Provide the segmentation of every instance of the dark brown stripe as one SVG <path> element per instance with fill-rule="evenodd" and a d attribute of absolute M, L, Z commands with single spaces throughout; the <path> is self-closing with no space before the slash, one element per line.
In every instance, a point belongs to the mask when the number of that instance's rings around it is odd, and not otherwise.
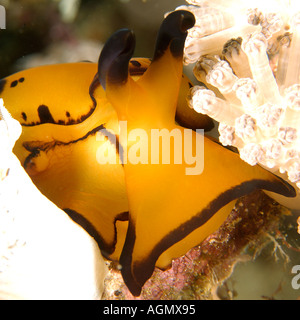
<path fill-rule="evenodd" d="M 117 136 L 113 137 L 113 135 L 111 132 L 107 131 L 104 125 L 101 125 L 91 130 L 86 134 L 78 139 L 67 142 L 57 141 L 57 140 L 49 142 L 44 143 L 39 141 L 27 141 L 23 142 L 23 146 L 27 151 L 31 152 L 26 158 L 23 165 L 25 169 L 26 169 L 33 159 L 39 156 L 41 150 L 47 152 L 52 149 L 53 149 L 57 146 L 68 145 L 73 144 L 86 139 L 92 135 L 96 134 L 100 130 L 104 132 L 110 142 L 115 146 L 117 155 L 120 157 L 123 166 L 123 155 L 124 153 L 122 145 L 119 142 L 119 137 Z"/>
<path fill-rule="evenodd" d="M 97 105 L 97 102 L 94 96 L 94 93 L 98 86 L 99 88 L 100 84 L 98 77 L 98 73 L 97 72 L 93 79 L 90 85 L 89 90 L 89 94 L 93 102 L 93 106 L 92 110 L 94 111 Z"/>
<path fill-rule="evenodd" d="M 134 65 L 133 66 L 138 68 L 141 67 L 141 63 L 139 61 L 135 60 L 131 59 L 133 60 L 130 60 L 130 64 Z"/>
<path fill-rule="evenodd" d="M 145 72 L 147 69 L 146 67 L 142 68 L 134 68 L 130 67 L 129 72 L 131 76 L 142 76 Z"/>
<path fill-rule="evenodd" d="M 48 151 L 56 146 L 68 145 L 82 141 L 86 139 L 90 136 L 95 134 L 99 131 L 105 129 L 105 125 L 101 125 L 91 130 L 83 136 L 75 140 L 72 140 L 68 142 L 64 142 L 56 140 L 49 142 L 43 143 L 39 141 L 27 141 L 23 142 L 23 146 L 27 151 L 31 151 L 31 152 L 37 149 L 44 151 Z"/>
<path fill-rule="evenodd" d="M 76 119 L 72 119 L 69 112 L 68 111 L 66 112 L 67 120 L 61 120 L 63 119 L 56 120 L 53 118 L 50 112 L 48 107 L 43 105 L 38 108 L 38 112 L 40 120 L 40 122 L 22 123 L 20 124 L 27 127 L 33 126 L 40 125 L 44 123 L 51 123 L 59 125 L 73 125 L 78 124 L 82 122 L 92 115 L 97 105 L 97 101 L 94 97 L 94 93 L 97 87 L 100 85 L 98 80 L 98 76 L 96 75 L 91 83 L 90 87 L 89 88 L 89 94 L 93 103 L 93 104 L 88 112 L 88 113 L 82 115 L 78 118 Z M 0 81 L 0 85 L 1 87 L 1 83 Z M 40 115 L 41 112 L 41 117 Z"/>
<path fill-rule="evenodd" d="M 24 121 L 27 121 L 27 116 L 25 112 L 22 112 L 21 115 Z"/>
<path fill-rule="evenodd" d="M 38 115 L 40 119 L 40 122 L 41 124 L 46 123 L 55 123 L 55 122 L 48 107 L 44 105 L 40 105 L 38 108 Z"/>
<path fill-rule="evenodd" d="M 101 129 L 101 130 L 103 133 L 105 135 L 112 145 L 115 145 L 116 151 L 121 161 L 122 166 L 124 166 L 124 151 L 123 147 L 120 143 L 119 138 L 119 136 L 112 133 L 105 128 Z"/>
<path fill-rule="evenodd" d="M 21 123 L 22 126 L 27 127 L 35 126 L 40 125 L 46 123 L 51 123 L 57 125 L 64 125 L 66 126 L 71 125 L 75 125 L 80 123 L 87 119 L 94 111 L 95 109 L 93 106 L 88 113 L 81 116 L 77 119 L 68 118 L 67 120 L 63 120 L 59 119 L 60 120 L 54 120 L 53 118 L 53 122 L 37 122 L 25 123 Z"/>
<path fill-rule="evenodd" d="M 141 285 L 135 281 L 135 279 L 132 273 L 131 267 L 132 263 L 132 254 L 136 238 L 135 230 L 135 226 L 134 222 L 130 218 L 129 214 L 129 221 L 127 233 L 123 249 L 121 253 L 120 260 L 120 264 L 122 268 L 121 271 L 123 279 L 126 285 L 130 291 L 134 296 L 139 296 L 141 292 L 143 284 Z M 146 276 L 148 280 L 152 274 L 154 267 L 147 265 Z M 150 276 L 148 276 L 150 268 L 152 269 Z M 154 263 L 155 264 L 157 258 Z"/>
<path fill-rule="evenodd" d="M 17 86 L 18 82 L 18 80 L 14 80 L 13 82 L 12 80 L 10 87 L 12 88 Z"/>
<path fill-rule="evenodd" d="M 97 105 L 97 102 L 94 96 L 94 93 L 96 89 L 100 86 L 100 83 L 98 78 L 98 74 L 96 74 L 89 88 L 89 94 L 93 104 L 88 113 L 81 116 L 77 119 L 72 119 L 69 111 L 66 112 L 67 120 L 55 120 L 52 116 L 48 107 L 48 110 L 52 118 L 53 119 L 49 118 L 51 122 L 45 122 L 39 121 L 41 122 L 21 123 L 22 124 L 20 125 L 28 127 L 33 126 L 40 125 L 44 123 L 51 123 L 59 125 L 73 125 L 78 124 L 82 122 L 92 115 Z M 139 76 L 143 75 L 147 68 L 142 68 L 130 67 L 129 70 L 130 75 L 135 76 Z M 2 79 L 4 80 L 0 80 L 0 94 L 3 89 L 6 82 L 6 80 Z M 24 78 L 22 78 L 18 80 L 22 83 Z M 22 115 L 22 118 L 26 121 L 27 121 L 27 116 L 25 120 Z"/>
<path fill-rule="evenodd" d="M 70 141 L 68 142 L 64 142 L 55 140 L 50 142 L 46 142 L 44 143 L 40 141 L 27 141 L 23 142 L 23 146 L 26 150 L 30 152 L 30 153 L 26 158 L 23 164 L 23 166 L 26 170 L 27 167 L 35 157 L 39 157 L 40 151 L 44 151 L 47 152 L 52 149 L 53 149 L 57 146 L 68 145 L 73 144 L 86 139 L 90 136 L 95 134 L 100 130 L 105 129 L 104 125 L 100 125 L 87 133 L 83 136 L 75 140 Z"/>

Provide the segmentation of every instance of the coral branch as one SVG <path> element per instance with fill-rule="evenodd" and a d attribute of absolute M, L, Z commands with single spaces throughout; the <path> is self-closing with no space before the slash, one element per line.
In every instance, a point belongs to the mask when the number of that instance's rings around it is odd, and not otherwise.
<path fill-rule="evenodd" d="M 265 99 L 271 103 L 277 105 L 281 103 L 281 100 L 278 88 L 275 79 L 271 70 L 269 66 L 269 62 L 268 57 L 266 53 L 267 45 L 267 40 L 262 33 L 258 33 L 251 36 L 247 39 L 242 42 L 242 47 L 248 58 L 253 76 L 253 78 L 257 84 L 258 87 L 262 89 Z"/>
<path fill-rule="evenodd" d="M 192 88 L 191 95 L 192 97 L 188 104 L 197 112 L 206 114 L 213 118 L 219 122 L 223 122 L 230 126 L 234 125 L 235 119 L 242 115 L 242 111 L 232 105 L 228 104 L 226 101 L 216 97 L 216 95 L 211 91 L 203 87 L 197 86 Z"/>
<path fill-rule="evenodd" d="M 293 32 L 289 57 L 289 62 L 287 68 L 286 76 L 284 84 L 284 87 L 288 87 L 294 84 L 295 84 L 299 83 L 300 67 L 300 13 L 298 13 L 293 17 L 292 22 L 292 28 Z"/>

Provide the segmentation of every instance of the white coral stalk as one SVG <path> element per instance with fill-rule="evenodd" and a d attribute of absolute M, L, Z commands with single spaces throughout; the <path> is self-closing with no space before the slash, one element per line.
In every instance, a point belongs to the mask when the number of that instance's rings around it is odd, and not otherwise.
<path fill-rule="evenodd" d="M 191 107 L 195 109 L 199 113 L 206 114 L 213 118 L 217 121 L 221 122 L 221 121 L 230 126 L 233 126 L 235 122 L 235 119 L 242 115 L 242 111 L 235 107 L 229 104 L 224 100 L 217 97 L 212 91 L 200 86 L 196 86 L 192 88 L 191 94 L 192 98 L 189 102 Z"/>
<path fill-rule="evenodd" d="M 249 64 L 247 55 L 245 54 L 241 48 L 241 46 L 242 38 L 240 37 L 236 39 L 231 39 L 225 43 L 224 47 L 223 48 L 222 55 L 230 65 L 231 67 L 234 71 L 236 76 L 239 78 L 241 77 L 252 78 L 252 73 Z"/>
<path fill-rule="evenodd" d="M 284 87 L 288 87 L 294 84 L 299 82 L 300 68 L 300 12 L 297 12 L 292 18 L 292 24 L 291 22 L 292 28 L 292 38 L 290 51 L 289 56 L 289 61 L 286 74 Z"/>
<path fill-rule="evenodd" d="M 232 70 L 227 62 L 214 57 L 207 56 L 200 59 L 197 63 L 194 69 L 194 74 L 198 80 L 210 85 L 214 87 L 218 87 L 220 92 L 226 100 L 232 103 L 239 103 L 233 90 L 233 87 L 238 78 L 233 74 Z"/>
<path fill-rule="evenodd" d="M 103 281 L 106 274 L 106 266 L 95 241 L 81 227 L 76 224 L 61 210 L 40 193 L 22 167 L 20 163 L 12 151 L 15 141 L 21 133 L 21 125 L 11 117 L 3 105 L 3 101 L 0 98 L 0 248 L 0 300 L 7 299 L 100 299 L 103 291 Z"/>
<path fill-rule="evenodd" d="M 249 63 L 252 73 L 254 81 L 256 82 L 258 87 L 264 87 L 263 94 L 266 100 L 277 105 L 281 103 L 281 100 L 278 88 L 274 77 L 272 71 L 269 66 L 269 62 L 268 57 L 266 52 L 267 48 L 267 40 L 262 33 L 257 33 L 248 37 L 248 39 L 244 39 L 242 46 L 243 51 L 247 54 L 248 59 Z M 263 85 L 268 82 L 267 86 Z"/>
<path fill-rule="evenodd" d="M 277 67 L 276 76 L 276 80 L 279 90 L 281 94 L 285 88 L 284 88 L 287 70 L 287 69 L 289 65 L 289 57 L 290 49 L 291 35 L 290 33 L 286 33 L 280 37 L 279 38 L 279 44 L 278 42 L 279 48 L 279 54 Z"/>
<path fill-rule="evenodd" d="M 245 108 L 246 112 L 250 113 L 254 110 L 260 105 L 262 101 L 262 97 L 261 93 L 258 92 L 258 88 L 257 84 L 253 79 L 249 78 L 239 78 L 235 83 L 233 87 L 233 89 L 235 92 L 236 96 L 240 101 Z"/>

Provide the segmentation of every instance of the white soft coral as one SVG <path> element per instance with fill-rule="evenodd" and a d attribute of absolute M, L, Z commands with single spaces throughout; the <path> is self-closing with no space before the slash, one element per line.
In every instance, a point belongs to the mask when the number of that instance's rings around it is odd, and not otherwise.
<path fill-rule="evenodd" d="M 212 27 L 210 37 L 216 42 L 223 46 L 223 52 L 216 55 L 214 50 L 197 50 L 197 46 L 204 41 L 207 35 L 193 40 L 194 51 L 192 59 L 188 51 L 194 34 L 189 34 L 190 42 L 187 42 L 186 61 L 191 62 L 197 61 L 194 69 L 194 73 L 198 80 L 206 85 L 192 88 L 189 101 L 191 107 L 198 112 L 205 113 L 219 122 L 220 141 L 225 145 L 232 145 L 238 148 L 241 158 L 252 165 L 259 163 L 273 171 L 278 170 L 282 173 L 286 173 L 288 179 L 300 188 L 300 135 L 298 131 L 300 119 L 300 11 L 296 6 L 296 2 L 273 1 L 272 5 L 263 9 L 254 7 L 246 6 L 246 2 L 236 0 L 234 9 L 230 10 L 232 3 L 221 6 L 220 1 L 213 1 L 217 9 L 224 13 L 222 24 L 216 16 L 211 16 L 211 22 L 221 26 L 218 31 Z M 258 28 L 245 30 L 243 23 L 246 19 L 240 17 L 237 21 L 233 20 L 225 26 L 225 18 L 230 12 L 234 16 L 238 13 L 247 17 L 247 21 L 253 23 Z M 231 30 L 236 27 L 240 31 L 235 34 L 238 39 L 222 38 L 222 32 Z M 205 8 L 209 5 L 204 1 L 187 1 Z M 199 15 L 199 9 L 193 9 L 194 13 Z M 201 25 L 201 14 L 198 18 Z M 271 65 L 270 56 L 273 60 Z"/>

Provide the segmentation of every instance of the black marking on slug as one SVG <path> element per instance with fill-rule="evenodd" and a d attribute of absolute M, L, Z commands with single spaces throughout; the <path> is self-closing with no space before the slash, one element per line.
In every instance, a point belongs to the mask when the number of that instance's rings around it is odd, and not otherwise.
<path fill-rule="evenodd" d="M 99 131 L 104 131 L 107 137 L 111 144 L 115 145 L 116 152 L 122 161 L 124 151 L 122 146 L 119 141 L 119 137 L 117 135 L 114 140 L 112 137 L 113 134 L 106 130 L 105 125 L 103 124 L 96 127 L 88 132 L 83 136 L 77 139 L 66 142 L 55 140 L 47 142 L 37 141 L 27 141 L 23 142 L 23 146 L 26 150 L 30 152 L 30 153 L 24 161 L 23 166 L 25 169 L 30 167 L 33 163 L 35 158 L 39 156 L 41 151 L 46 152 L 46 153 L 53 149 L 57 146 L 66 146 L 77 143 L 77 142 L 85 140 L 91 136 L 95 135 Z"/>
<path fill-rule="evenodd" d="M 23 142 L 23 146 L 26 150 L 30 152 L 30 153 L 26 158 L 22 166 L 26 169 L 32 165 L 34 158 L 38 157 L 40 155 L 40 151 L 48 152 L 49 151 L 57 146 L 61 146 L 63 145 L 65 146 L 82 141 L 86 139 L 90 136 L 96 134 L 96 132 L 102 129 L 106 129 L 104 125 L 100 125 L 87 133 L 83 136 L 75 140 L 73 140 L 68 142 L 64 142 L 56 140 L 51 141 L 47 142 L 35 141 L 27 141 Z"/>
<path fill-rule="evenodd" d="M 135 67 L 141 67 L 141 63 L 139 61 L 135 60 L 130 60 L 130 63 Z"/>
<path fill-rule="evenodd" d="M 120 143 L 119 136 L 112 133 L 105 128 L 104 127 L 101 131 L 101 133 L 102 133 L 106 136 L 106 140 L 110 141 L 110 143 L 115 145 L 116 151 L 121 161 L 122 166 L 124 166 L 124 151 L 123 147 Z"/>
<path fill-rule="evenodd" d="M 40 151 L 38 148 L 33 150 L 32 151 L 26 158 L 24 162 L 23 166 L 25 169 L 31 167 L 32 167 L 32 163 L 33 163 L 32 161 L 40 155 Z"/>
<path fill-rule="evenodd" d="M 17 86 L 18 82 L 18 80 L 14 80 L 13 82 L 12 80 L 10 87 L 12 88 Z"/>
<path fill-rule="evenodd" d="M 116 84 L 124 84 L 127 80 L 129 71 L 128 69 L 128 65 L 131 58 L 133 54 L 135 46 L 135 37 L 133 32 L 129 30 L 126 35 L 126 33 L 124 33 L 123 39 L 121 36 L 120 39 L 123 46 L 119 47 L 118 49 L 122 49 L 121 50 L 115 60 L 113 61 L 107 74 L 107 78 L 109 82 Z"/>
<path fill-rule="evenodd" d="M 45 121 L 43 122 L 41 121 L 41 117 L 39 122 L 21 123 L 21 125 L 27 127 L 40 125 L 44 123 L 51 123 L 59 125 L 73 125 L 78 124 L 82 122 L 88 118 L 93 112 L 95 109 L 94 105 L 89 111 L 88 113 L 81 116 L 76 119 L 71 118 L 71 114 L 69 117 L 66 113 L 66 117 L 69 119 L 60 119 L 56 120 L 52 117 L 53 118 L 49 117 L 47 121 L 46 122 L 47 117 L 45 112 L 45 117 L 42 116 Z M 50 116 L 51 116 L 53 116 L 51 114 L 50 112 Z"/>
<path fill-rule="evenodd" d="M 93 104 L 93 109 L 92 113 L 94 111 L 97 105 L 97 102 L 94 96 L 94 93 L 96 89 L 100 86 L 100 83 L 98 77 L 98 73 L 96 73 L 96 76 L 95 74 L 94 78 L 91 83 L 89 89 L 89 93 L 91 100 L 92 98 Z"/>
<path fill-rule="evenodd" d="M 38 108 L 38 115 L 40 119 L 40 122 L 41 124 L 46 123 L 55 123 L 53 116 L 52 116 L 50 111 L 48 107 L 44 105 L 40 105 Z"/>
<path fill-rule="evenodd" d="M 37 150 L 41 150 L 47 152 L 52 149 L 53 149 L 57 146 L 62 146 L 62 145 L 66 146 L 72 144 L 82 141 L 86 139 L 90 136 L 95 135 L 99 130 L 106 129 L 104 125 L 103 124 L 99 126 L 98 126 L 85 134 L 85 135 L 75 140 L 73 140 L 66 142 L 55 140 L 47 142 L 35 141 L 27 141 L 23 142 L 23 147 L 28 151 L 33 152 Z"/>
<path fill-rule="evenodd" d="M 148 69 L 145 67 L 141 67 L 137 68 L 133 67 L 130 67 L 129 72 L 130 76 L 142 76 L 145 72 Z"/>
<path fill-rule="evenodd" d="M 100 85 L 97 74 L 96 74 L 89 88 L 89 94 L 92 101 L 92 106 L 91 104 L 90 109 L 87 113 L 80 116 L 76 119 L 72 118 L 69 111 L 66 111 L 65 116 L 66 114 L 67 119 L 57 119 L 59 120 L 54 119 L 50 111 L 49 107 L 44 105 L 40 105 L 38 108 L 38 113 L 40 120 L 40 122 L 35 122 L 31 121 L 30 123 L 21 123 L 22 126 L 26 126 L 27 127 L 40 125 L 44 123 L 51 123 L 59 125 L 73 125 L 78 124 L 82 122 L 92 115 L 97 105 L 97 101 L 94 97 L 94 93 L 96 89 Z M 0 81 L 0 91 L 1 89 L 1 79 Z M 24 118 L 23 119 L 26 121 Z"/>
<path fill-rule="evenodd" d="M 142 76 L 145 72 L 147 70 L 148 66 L 143 66 L 139 61 L 135 60 L 131 59 L 133 60 L 130 60 L 129 68 L 129 72 L 130 76 Z"/>
<path fill-rule="evenodd" d="M 11 88 L 15 87 L 19 84 L 17 83 L 23 83 L 25 79 L 26 78 L 22 77 L 20 79 L 12 81 L 10 85 Z"/>
<path fill-rule="evenodd" d="M 132 57 L 135 46 L 135 37 L 132 31 L 128 29 L 121 29 L 116 32 L 108 39 L 103 48 L 100 55 L 98 63 L 98 78 L 101 85 L 106 90 L 106 83 L 117 85 L 123 85 L 127 81 L 128 77 L 128 67 L 130 58 Z"/>
<path fill-rule="evenodd" d="M 177 10 L 168 15 L 164 20 L 162 24 L 158 33 L 154 55 L 153 61 L 158 60 L 165 52 L 169 48 L 173 56 L 177 58 L 182 57 L 183 53 L 184 44 L 187 34 L 188 29 L 194 26 L 195 22 L 194 15 L 190 12 L 182 10 Z"/>
<path fill-rule="evenodd" d="M 24 121 L 27 121 L 27 116 L 25 112 L 22 112 L 21 115 Z"/>
<path fill-rule="evenodd" d="M 40 125 L 46 123 L 51 123 L 59 125 L 73 125 L 78 124 L 82 122 L 88 118 L 94 111 L 96 107 L 97 103 L 94 97 L 93 98 L 94 89 L 90 90 L 90 95 L 93 102 L 93 104 L 90 108 L 89 112 L 83 115 L 82 115 L 76 119 L 73 119 L 68 111 L 65 114 L 68 119 L 61 119 L 55 120 L 50 112 L 49 107 L 42 105 L 38 107 L 38 113 L 40 120 L 39 122 L 21 123 L 22 126 L 26 126 L 27 127 Z M 95 87 L 99 86 L 99 84 Z"/>
<path fill-rule="evenodd" d="M 83 136 L 77 139 L 66 142 L 55 140 L 47 142 L 35 141 L 27 141 L 23 142 L 23 147 L 28 151 L 32 153 L 26 157 L 23 165 L 25 169 L 32 159 L 38 156 L 41 151 L 47 152 L 53 149 L 57 146 L 65 146 L 77 143 L 77 142 L 86 140 L 89 137 L 94 135 L 99 131 L 103 130 L 107 136 L 108 140 L 113 144 L 115 144 L 116 151 L 119 156 L 123 157 L 123 152 L 124 154 L 123 148 L 119 141 L 119 137 L 117 135 L 114 140 L 112 137 L 113 134 L 106 129 L 104 124 L 96 127 L 88 132 Z"/>

